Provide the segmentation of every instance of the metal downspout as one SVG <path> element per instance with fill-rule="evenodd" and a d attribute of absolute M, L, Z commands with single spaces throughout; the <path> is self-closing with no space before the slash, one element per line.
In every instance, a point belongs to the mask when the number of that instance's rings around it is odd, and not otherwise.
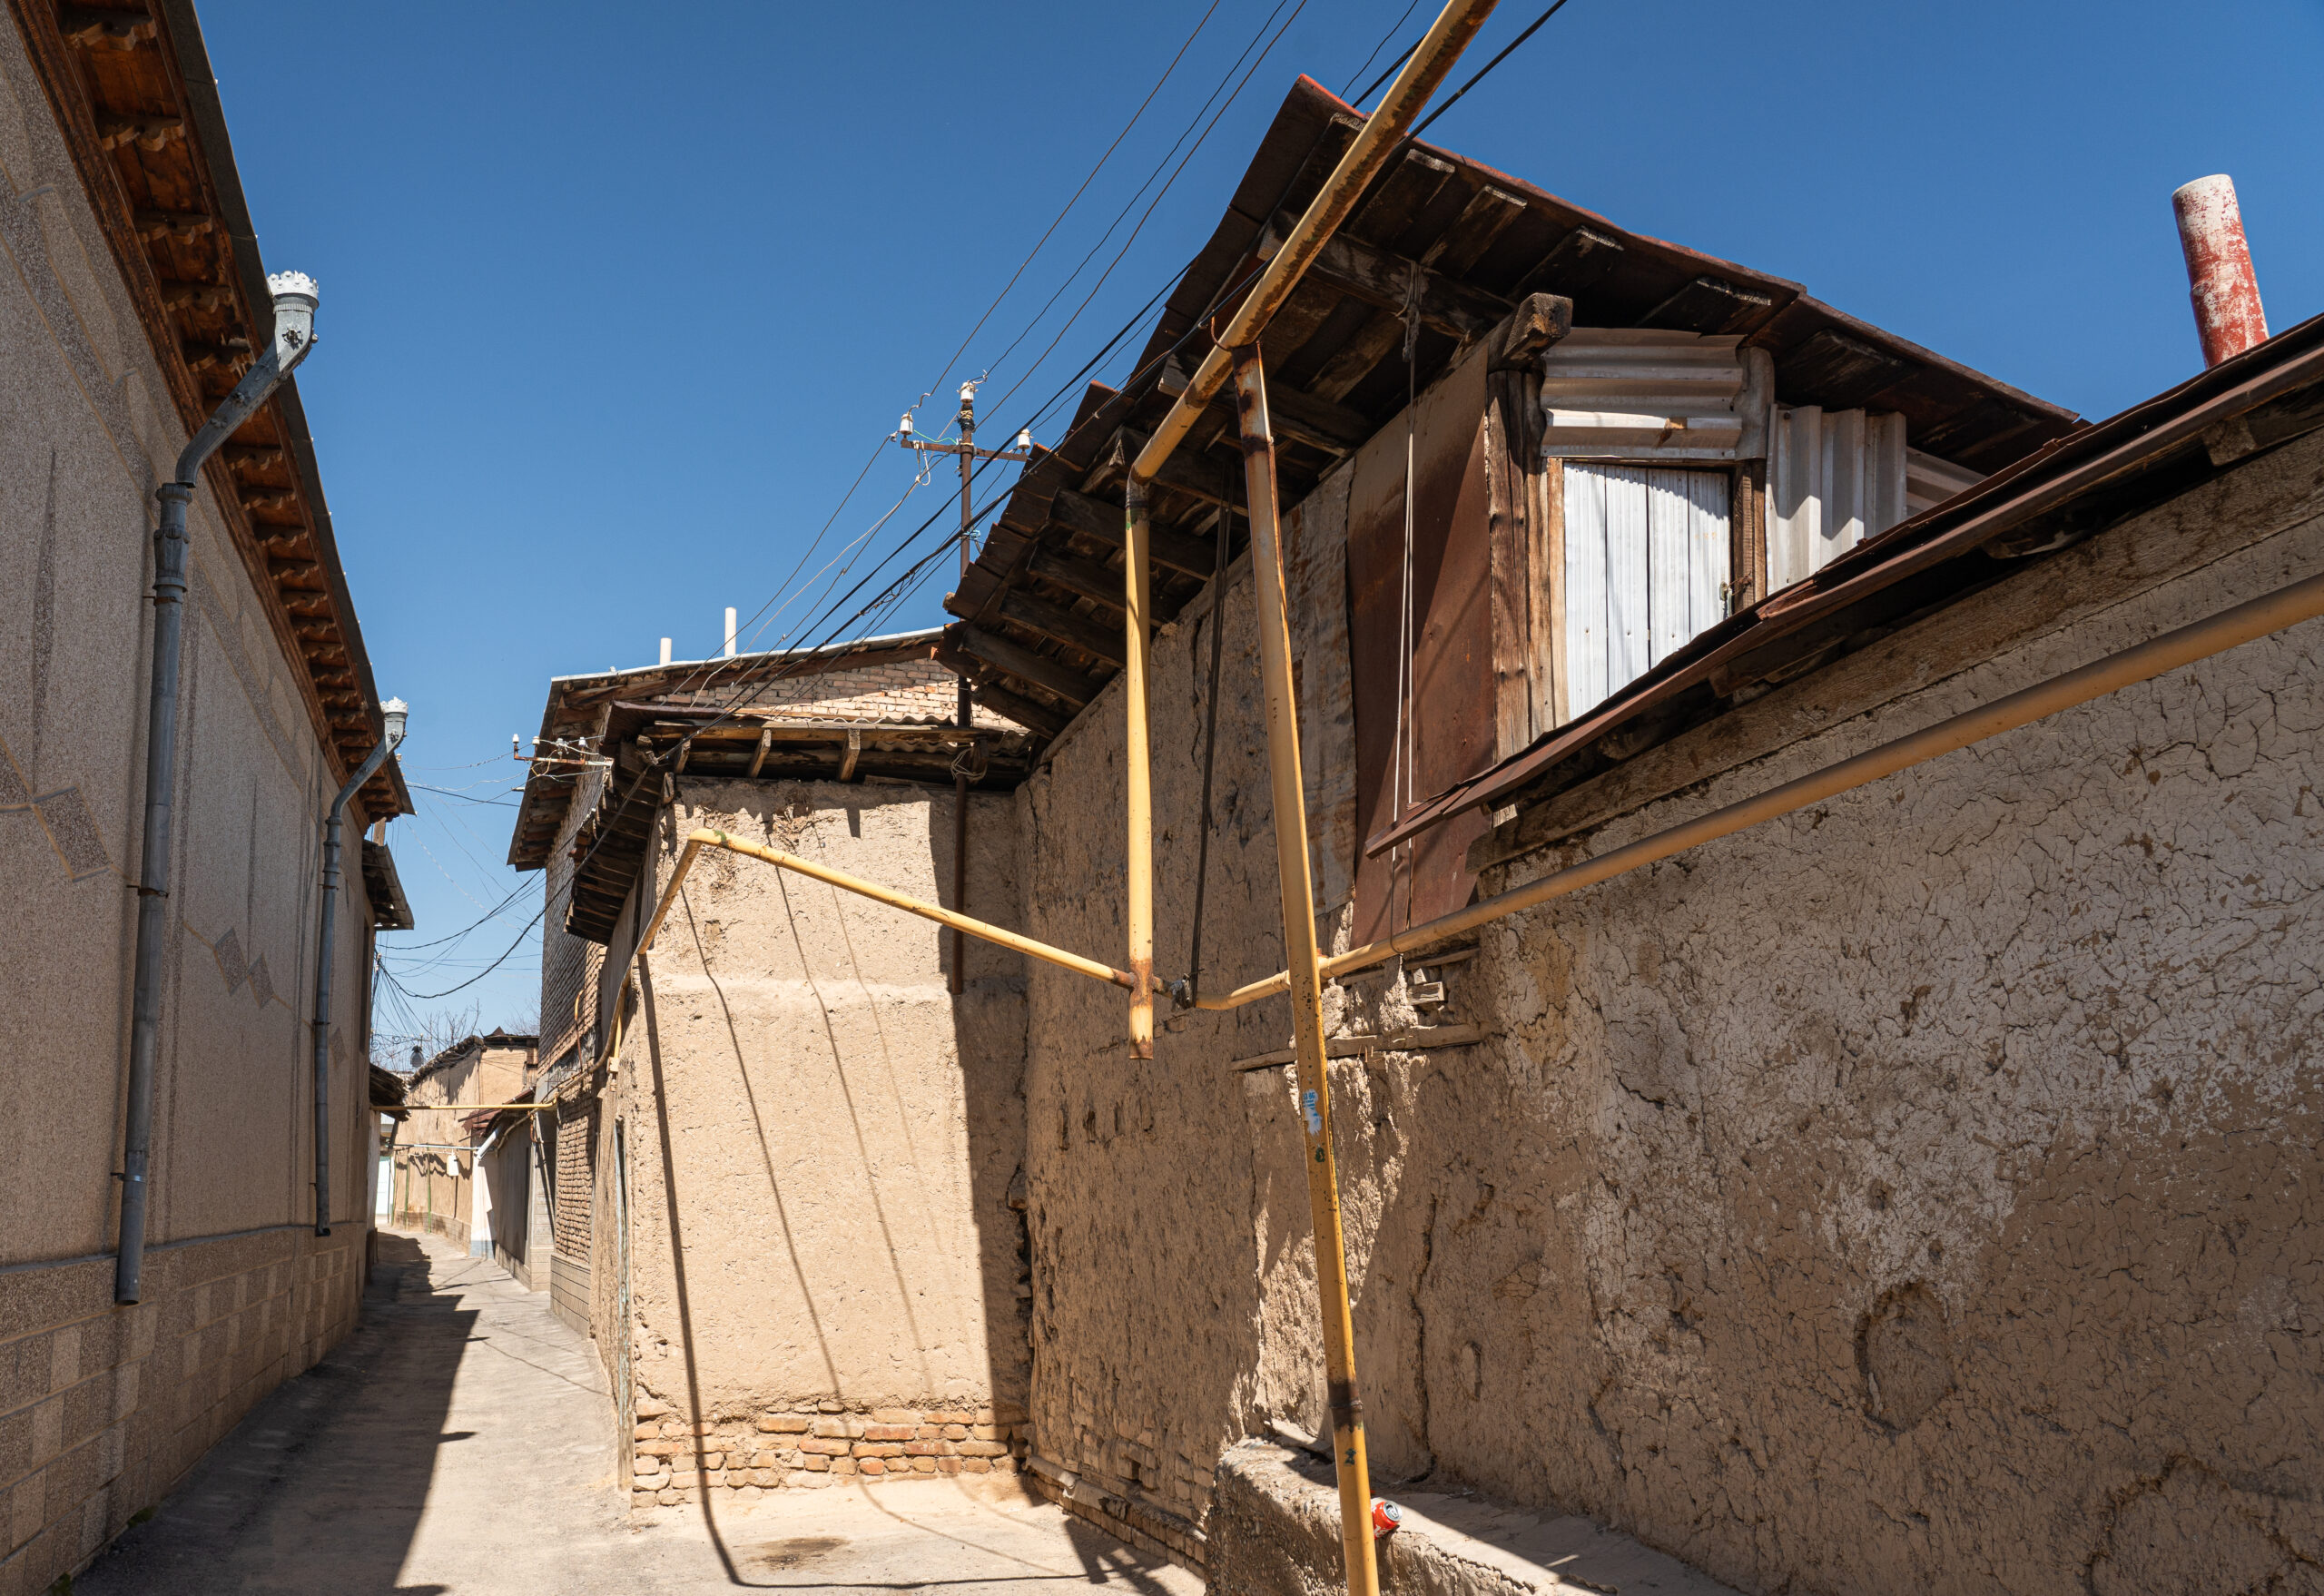
<path fill-rule="evenodd" d="M 336 899 L 340 882 L 343 811 L 352 795 L 365 784 L 403 739 L 408 709 L 401 700 L 392 698 L 381 706 L 388 734 L 334 796 L 325 820 L 315 998 L 313 1013 L 314 1235 L 330 1236 L 329 1036 L 331 1019 Z"/>
<path fill-rule="evenodd" d="M 147 728 L 147 769 L 135 951 L 130 1059 L 123 1138 L 123 1188 L 114 1300 L 124 1305 L 139 1302 L 149 1204 L 153 1093 L 172 851 L 176 715 L 188 566 L 187 508 L 203 464 L 266 400 L 310 350 L 317 297 L 314 282 L 300 272 L 269 275 L 276 325 L 269 347 L 181 453 L 172 479 L 155 490 L 159 507 L 153 596 L 155 612 Z"/>

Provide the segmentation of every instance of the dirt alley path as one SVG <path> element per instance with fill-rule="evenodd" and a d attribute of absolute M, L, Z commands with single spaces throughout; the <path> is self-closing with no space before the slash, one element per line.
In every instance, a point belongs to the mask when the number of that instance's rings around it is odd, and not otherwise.
<path fill-rule="evenodd" d="M 793 1591 L 942 1589 L 964 1596 L 1097 1586 L 1161 1596 L 1193 1596 L 1200 1579 L 1117 1542 L 1045 1502 L 981 1500 L 951 1481 L 779 1493 L 739 1508 L 672 1510 L 636 1526 L 615 1496 L 606 1378 L 593 1346 L 491 1262 L 460 1255 L 442 1239 L 388 1232 L 360 1328 L 312 1370 L 271 1393 L 201 1463 L 149 1522 L 130 1530 L 74 1584 L 77 1596 L 141 1596 L 209 1591 L 480 1596 L 546 1591 L 642 1596 L 767 1588 Z"/>

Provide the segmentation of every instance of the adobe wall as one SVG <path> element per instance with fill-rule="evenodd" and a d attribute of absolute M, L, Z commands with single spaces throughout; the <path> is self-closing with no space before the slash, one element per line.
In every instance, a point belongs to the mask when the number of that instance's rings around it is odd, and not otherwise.
<path fill-rule="evenodd" d="M 945 934 L 928 922 L 757 862 L 712 849 L 702 853 L 642 972 L 642 1002 L 626 1029 L 618 1088 L 626 1148 L 635 1487 L 643 1503 L 695 1490 L 828 1483 L 833 1475 L 1014 1470 L 1009 1442 L 1027 1386 L 1021 1197 L 1025 970 L 1020 957 L 972 940 L 964 994 L 947 990 Z M 685 832 L 707 824 L 787 849 L 924 900 L 952 901 L 952 793 L 910 784 L 681 780 L 637 901 L 657 899 Z M 972 796 L 968 911 L 1003 924 L 1019 923 L 1020 862 L 1011 797 Z"/>
<path fill-rule="evenodd" d="M 338 934 L 330 1238 L 313 1237 L 310 1001 L 314 975 L 320 815 L 334 786 L 293 669 L 204 486 L 193 500 L 153 1143 L 145 1301 L 131 1310 L 111 1306 L 135 909 L 142 833 L 153 490 L 185 441 L 153 356 L 13 24 L 0 25 L 0 1015 L 16 1067 L 0 1117 L 0 1419 L 25 1444 L 0 1441 L 0 1591 L 44 1587 L 169 1488 L 196 1452 L 270 1384 L 311 1362 L 352 1321 L 359 1271 L 334 1261 L 300 1305 L 216 1323 L 222 1292 L 203 1284 L 232 1276 L 235 1303 L 290 1303 L 299 1259 L 360 1257 L 370 1145 L 364 1045 L 369 918 L 359 872 L 347 871 Z M 271 1263 L 210 1266 L 169 1259 L 241 1256 L 253 1248 Z"/>
<path fill-rule="evenodd" d="M 2313 1577 L 2324 1540 L 2314 1489 L 2324 1431 L 2319 1059 L 2319 623 L 2312 623 L 1492 928 L 1472 961 L 1443 967 L 1452 1002 L 1433 1020 L 1481 1028 L 1479 1045 L 1366 1051 L 1332 1066 L 1368 1433 L 1380 1490 L 1413 1477 L 1600 1517 L 1745 1590 L 2254 1590 Z M 1125 1059 L 1118 996 L 1039 969 L 1031 974 L 1028 1082 L 1036 1453 L 1113 1493 L 1202 1522 L 1217 1448 L 1275 1415 L 1312 1429 L 1322 1416 L 1308 1217 L 1285 1072 L 1231 1067 L 1288 1040 L 1281 999 L 1166 1030 L 1150 1066 Z M 1495 892 L 2314 572 L 2324 560 L 2324 442 L 2311 437 L 2060 556 L 1866 652 L 1896 682 L 1881 706 L 1801 740 L 1850 691 L 1844 665 L 1777 689 L 1665 761 L 1709 772 L 1756 738 L 1778 750 L 1642 806 L 1615 783 L 1562 802 L 1584 824 L 1565 847 L 1487 873 Z M 1119 946 L 1119 705 L 1110 689 L 1027 791 L 1029 931 L 1100 955 Z M 1232 589 L 1205 966 L 1239 981 L 1280 967 L 1247 584 Z M 1199 617 L 1157 638 L 1154 692 L 1160 962 L 1175 974 L 1187 943 L 1206 634 Z M 1383 1036 L 1415 1020 L 1393 969 L 1337 990 L 1335 1033 Z"/>

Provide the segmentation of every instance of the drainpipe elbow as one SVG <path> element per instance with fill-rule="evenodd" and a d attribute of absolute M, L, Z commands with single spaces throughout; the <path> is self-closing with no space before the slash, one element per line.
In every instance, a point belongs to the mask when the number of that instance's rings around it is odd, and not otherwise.
<path fill-rule="evenodd" d="M 273 337 L 266 350 L 188 445 L 178 459 L 174 482 L 192 488 L 203 462 L 252 415 L 311 350 L 315 340 L 313 324 L 320 294 L 312 279 L 301 272 L 289 271 L 269 275 L 274 315 Z"/>

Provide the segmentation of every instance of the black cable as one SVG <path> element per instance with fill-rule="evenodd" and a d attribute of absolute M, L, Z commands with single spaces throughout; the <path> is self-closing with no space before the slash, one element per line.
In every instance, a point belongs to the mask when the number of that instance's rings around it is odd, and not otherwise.
<path fill-rule="evenodd" d="M 1219 699 L 1222 684 L 1224 610 L 1235 484 L 1229 468 L 1226 507 L 1221 513 L 1216 549 L 1210 619 L 1212 636 L 1206 709 L 1196 877 L 1194 898 L 1189 970 L 1177 1007 L 1191 1008 L 1198 1002 L 1208 852 L 1213 826 L 1212 803 Z"/>
<path fill-rule="evenodd" d="M 1465 95 L 1567 4 L 1569 0 L 1556 0 L 1514 39 L 1408 133 L 1403 142 L 1409 143 Z"/>
<path fill-rule="evenodd" d="M 1349 101 L 1346 89 L 1342 89 L 1341 97 L 1351 104 L 1359 105 L 1374 92 L 1410 58 L 1421 41 L 1416 38 L 1354 99 Z M 1403 13 L 1384 34 L 1363 64 L 1350 78 L 1350 84 L 1366 69 L 1397 31 L 1401 29 L 1419 4 L 1419 0 L 1413 0 Z"/>
<path fill-rule="evenodd" d="M 1187 51 L 1217 9 L 1219 0 L 1214 0 L 1182 44 L 1173 59 L 1139 106 L 977 322 L 948 361 L 928 391 L 931 394 L 945 382 L 971 341 L 999 307 L 1087 190 L 1123 141 L 1134 128 L 1160 90 L 1167 83 Z M 1028 333 L 1048 309 L 1045 304 L 1042 311 L 1036 314 L 1026 329 Z M 1078 266 L 1065 281 L 1068 282 L 1080 271 Z M 1020 333 L 1018 340 L 1012 341 L 1010 349 L 1025 335 Z M 1110 225 L 1106 232 L 1110 233 L 1113 229 Z M 1005 360 L 1007 351 L 1000 358 Z M 1145 188 L 1141 183 L 1138 192 Z M 1049 302 L 1054 303 L 1054 293 Z M 1153 181 L 1150 174 L 1147 182 Z"/>
<path fill-rule="evenodd" d="M 1199 134 L 1157 192 L 1127 237 L 1104 271 L 1099 276 L 1081 302 L 1061 325 L 1049 344 L 1028 369 L 1026 375 L 1003 394 L 1000 402 L 1003 403 L 1029 380 L 1052 351 L 1101 289 L 1115 269 L 1117 269 L 1156 210 L 1182 173 L 1187 166 L 1199 151 L 1224 115 L 1238 99 L 1240 95 L 1257 69 L 1271 53 L 1289 27 L 1305 9 L 1307 0 L 1297 0 L 1297 4 L 1294 5 L 1290 15 L 1282 24 L 1251 60 L 1249 67 L 1246 69 L 1241 79 L 1211 117 Z M 1266 22 L 1261 25 L 1260 34 L 1264 34 L 1268 25 L 1273 23 L 1275 15 L 1280 13 L 1284 5 L 1289 0 L 1277 0 L 1275 11 L 1270 13 Z M 1246 54 L 1258 44 L 1258 36 L 1255 35 L 1252 46 L 1246 46 Z M 1134 192 L 1129 205 L 1134 205 L 1137 199 Z M 1122 214 L 1127 216 L 1129 206 L 1126 204 Z M 1093 257 L 1097 250 L 1094 246 L 1090 253 Z M 1184 142 L 1186 134 L 1182 133 L 1179 141 Z M 1104 241 L 1102 237 L 1098 247 L 1102 247 Z M 1188 132 L 1192 131 L 1193 123 L 1189 123 Z M 1206 101 L 1204 109 L 1207 109 L 1209 102 Z M 1197 111 L 1196 119 L 1202 115 L 1201 111 Z M 1167 161 L 1169 157 L 1167 153 L 1163 160 Z M 1176 151 L 1177 145 L 1174 144 L 1172 153 Z M 1236 64 L 1242 64 L 1239 56 Z M 1218 91 L 1214 90 L 1214 99 Z M 1110 237 L 1110 227 L 1107 235 Z M 1144 190 L 1141 184 L 1140 193 Z M 1119 225 L 1118 217 L 1116 225 Z M 1052 303 L 1056 296 L 1052 295 Z M 1009 347 L 1013 350 L 1014 343 Z"/>

